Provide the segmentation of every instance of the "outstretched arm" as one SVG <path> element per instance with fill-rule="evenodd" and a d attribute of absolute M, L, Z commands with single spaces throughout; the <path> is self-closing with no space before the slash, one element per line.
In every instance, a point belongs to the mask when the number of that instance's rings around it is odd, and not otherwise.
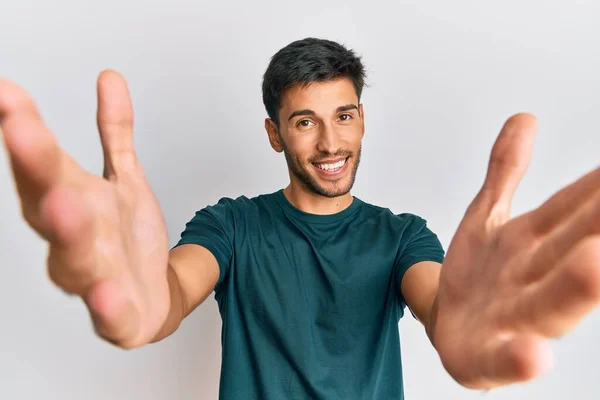
<path fill-rule="evenodd" d="M 435 322 L 437 303 L 436 301 L 439 287 L 439 282 L 441 267 L 441 263 L 430 261 L 423 261 L 415 264 L 407 270 L 402 280 L 401 287 L 401 292 L 406 302 L 408 307 L 416 318 L 424 325 L 427 335 L 434 346 L 432 333 Z"/>
<path fill-rule="evenodd" d="M 166 338 L 177 330 L 181 323 L 190 313 L 207 299 L 216 285 L 219 275 L 219 267 L 216 259 L 212 253 L 204 247 L 192 244 L 184 244 L 171 250 L 169 256 L 169 265 L 167 273 L 170 290 L 170 307 L 168 315 L 161 329 L 150 342 L 156 342 Z"/>

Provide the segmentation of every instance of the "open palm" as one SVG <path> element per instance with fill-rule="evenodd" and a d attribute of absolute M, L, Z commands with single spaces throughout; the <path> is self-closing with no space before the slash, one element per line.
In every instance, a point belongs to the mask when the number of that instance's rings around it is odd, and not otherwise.
<path fill-rule="evenodd" d="M 21 88 L 10 82 L 0 81 L 0 121 L 25 221 L 49 243 L 48 272 L 53 282 L 65 291 L 82 297 L 89 309 L 96 330 L 100 336 L 122 347 L 136 347 L 149 341 L 161 327 L 167 315 L 169 304 L 169 290 L 166 275 L 168 255 L 168 243 L 165 225 L 159 206 L 138 162 L 133 147 L 133 113 L 129 93 L 124 79 L 116 72 L 106 71 L 98 77 L 98 125 L 105 161 L 104 177 L 93 175 L 83 170 L 71 156 L 61 149 L 49 129 L 43 122 L 34 102 Z"/>
<path fill-rule="evenodd" d="M 538 208 L 509 220 L 512 197 L 528 166 L 537 128 L 536 118 L 527 114 L 518 114 L 506 123 L 493 148 L 485 183 L 469 207 L 449 247 L 442 269 L 433 336 L 433 342 L 447 371 L 460 383 L 469 388 L 490 388 L 531 379 L 545 371 L 553 362 L 546 339 L 560 336 L 572 329 L 583 317 L 598 305 L 600 296 L 600 169 L 594 170 L 558 192 Z"/>

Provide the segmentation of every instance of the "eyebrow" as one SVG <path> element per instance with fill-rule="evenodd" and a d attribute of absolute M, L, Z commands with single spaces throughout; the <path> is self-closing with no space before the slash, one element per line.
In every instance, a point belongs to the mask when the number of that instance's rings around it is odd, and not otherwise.
<path fill-rule="evenodd" d="M 299 110 L 295 111 L 289 116 L 288 121 L 289 121 L 298 116 L 315 115 L 315 111 L 308 109 L 302 109 L 304 110 Z M 347 111 L 355 109 L 356 110 L 358 110 L 358 107 L 354 104 L 350 104 L 342 106 L 341 106 L 336 109 L 336 113 Z"/>

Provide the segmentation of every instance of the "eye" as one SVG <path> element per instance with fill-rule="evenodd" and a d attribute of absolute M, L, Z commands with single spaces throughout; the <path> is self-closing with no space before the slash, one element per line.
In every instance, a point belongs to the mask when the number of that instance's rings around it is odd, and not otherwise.
<path fill-rule="evenodd" d="M 341 121 L 348 121 L 354 117 L 350 114 L 341 114 L 339 117 Z"/>
<path fill-rule="evenodd" d="M 302 120 L 297 123 L 297 127 L 301 127 L 305 128 L 311 126 L 312 122 L 311 120 L 305 119 L 303 120 Z"/>

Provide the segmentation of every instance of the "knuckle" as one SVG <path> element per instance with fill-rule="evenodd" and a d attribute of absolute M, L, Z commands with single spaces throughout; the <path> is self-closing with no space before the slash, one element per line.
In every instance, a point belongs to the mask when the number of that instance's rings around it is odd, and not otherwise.
<path fill-rule="evenodd" d="M 594 264 L 589 270 L 589 274 L 586 280 L 586 282 L 583 286 L 583 292 L 589 299 L 594 300 L 600 300 L 600 265 Z"/>
<path fill-rule="evenodd" d="M 567 278 L 572 286 L 573 286 L 578 296 L 587 299 L 600 299 L 600 266 L 596 264 L 592 264 L 588 267 L 580 265 L 574 265 L 568 269 Z"/>
<path fill-rule="evenodd" d="M 521 351 L 517 352 L 512 352 L 512 363 L 517 380 L 529 380 L 535 377 L 537 374 L 538 369 L 537 364 L 537 359 L 533 357 L 531 353 L 526 351 Z"/>
<path fill-rule="evenodd" d="M 68 294 L 75 294 L 77 291 L 75 286 L 71 280 L 58 268 L 56 266 L 52 266 L 48 268 L 48 276 L 51 282 L 55 284 L 59 288 L 63 291 Z"/>
<path fill-rule="evenodd" d="M 593 209 L 591 212 L 591 217 L 586 219 L 587 221 L 587 228 L 589 228 L 589 233 L 596 234 L 600 233 L 599 224 L 600 226 L 600 194 L 594 198 L 592 205 Z"/>
<path fill-rule="evenodd" d="M 37 207 L 30 201 L 23 200 L 21 203 L 20 213 L 24 221 L 32 228 L 37 231 L 40 231 L 42 227 L 41 221 L 40 214 L 37 210 Z"/>
<path fill-rule="evenodd" d="M 114 151 L 111 156 L 111 163 L 114 170 L 116 174 L 122 173 L 134 175 L 140 174 L 140 164 L 137 155 L 133 151 L 129 150 L 125 150 L 123 151 Z"/>
<path fill-rule="evenodd" d="M 38 230 L 40 227 L 39 220 L 38 216 L 29 211 L 26 207 L 22 207 L 21 211 L 21 215 L 24 220 L 29 226 L 35 230 Z"/>
<path fill-rule="evenodd" d="M 48 258 L 48 265 L 47 272 L 49 280 L 52 282 L 62 290 L 68 294 L 76 295 L 80 295 L 83 293 L 86 286 L 86 279 L 84 271 L 75 271 L 66 264 L 65 261 L 60 259 L 51 248 Z"/>

